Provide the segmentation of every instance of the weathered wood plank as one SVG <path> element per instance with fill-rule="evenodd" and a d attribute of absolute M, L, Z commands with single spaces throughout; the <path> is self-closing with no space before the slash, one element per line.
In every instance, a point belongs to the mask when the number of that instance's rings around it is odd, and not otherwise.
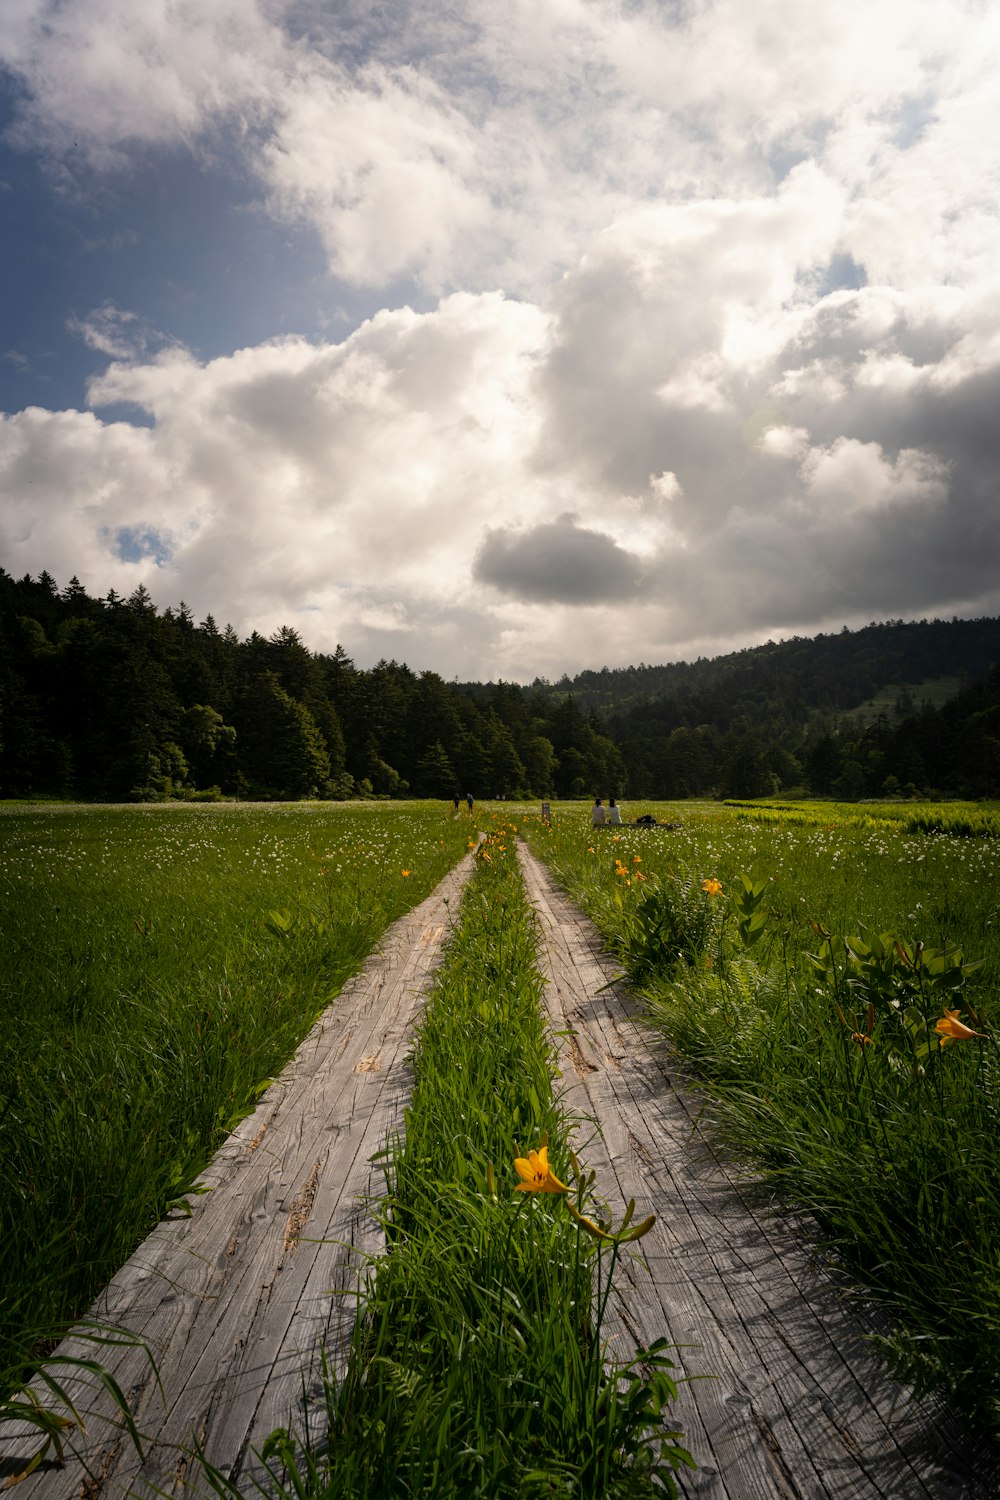
<path fill-rule="evenodd" d="M 148 1447 L 144 1463 L 115 1425 L 113 1405 L 87 1382 L 65 1382 L 93 1419 L 64 1470 L 49 1463 L 16 1488 L 20 1500 L 116 1500 L 127 1495 L 208 1493 L 188 1455 L 195 1439 L 220 1471 L 249 1485 L 259 1468 L 254 1452 L 277 1425 L 301 1428 L 307 1412 L 323 1398 L 317 1349 L 324 1341 L 333 1367 L 342 1366 L 353 1321 L 353 1292 L 366 1256 L 382 1248 L 380 1230 L 365 1205 L 381 1193 L 382 1175 L 369 1160 L 401 1125 L 410 1082 L 406 1059 L 411 1029 L 440 956 L 449 916 L 473 867 L 468 856 L 426 900 L 386 932 L 379 949 L 315 1025 L 287 1068 L 223 1146 L 201 1178 L 213 1191 L 193 1200 L 191 1218 L 174 1216 L 158 1225 L 107 1287 L 87 1317 L 123 1329 L 149 1347 L 156 1369 L 141 1346 L 99 1351 L 102 1361 L 120 1383 Z M 38 1444 L 35 1432 L 0 1427 L 0 1475 L 17 1471 Z M 94 1358 L 94 1346 L 71 1336 L 58 1352 Z"/>
<path fill-rule="evenodd" d="M 579 1149 L 617 1216 L 634 1195 L 640 1215 L 655 1210 L 659 1221 L 620 1268 L 610 1310 L 611 1347 L 628 1352 L 663 1335 L 678 1347 L 677 1364 L 685 1377 L 675 1414 L 701 1469 L 680 1481 L 683 1494 L 706 1500 L 789 1500 L 800 1496 L 841 1500 L 987 1500 L 1000 1494 L 1000 1476 L 992 1454 L 970 1452 L 957 1419 L 935 1404 L 913 1404 L 873 1357 L 859 1312 L 811 1246 L 809 1222 L 770 1205 L 760 1187 L 723 1156 L 697 1124 L 698 1094 L 679 1076 L 680 1065 L 653 1031 L 642 1024 L 638 1004 L 619 975 L 588 920 L 558 891 L 543 867 L 522 844 L 518 852 L 543 935 L 542 961 L 552 1032 L 570 1034 L 560 1041 L 565 1100 L 580 1119 Z"/>

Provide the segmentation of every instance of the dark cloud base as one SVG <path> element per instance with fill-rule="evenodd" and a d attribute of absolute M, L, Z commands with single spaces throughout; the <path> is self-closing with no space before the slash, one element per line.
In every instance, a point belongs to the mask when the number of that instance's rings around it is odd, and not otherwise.
<path fill-rule="evenodd" d="M 643 561 L 617 544 L 609 535 L 578 526 L 574 516 L 566 514 L 549 524 L 540 525 L 520 533 L 504 528 L 490 530 L 474 561 L 474 578 L 526 603 L 585 605 L 604 603 L 636 594 L 643 584 Z"/>

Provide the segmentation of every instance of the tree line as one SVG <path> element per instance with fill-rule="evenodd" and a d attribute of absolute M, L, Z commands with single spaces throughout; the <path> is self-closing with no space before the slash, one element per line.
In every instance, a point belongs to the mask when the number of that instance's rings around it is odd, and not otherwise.
<path fill-rule="evenodd" d="M 62 590 L 48 573 L 15 580 L 0 568 L 0 796 L 58 795 L 100 800 L 238 797 L 258 799 L 381 797 L 588 797 L 756 796 L 795 789 L 851 798 L 897 792 L 988 796 L 1000 793 L 1000 671 L 972 681 L 971 671 L 1000 656 L 1000 621 L 895 623 L 809 642 L 779 643 L 700 663 L 587 674 L 555 684 L 455 683 L 391 660 L 360 669 L 340 646 L 332 654 L 312 653 L 292 627 L 243 639 L 209 615 L 198 624 L 185 604 L 159 611 L 142 585 L 130 596 L 91 597 L 75 577 Z M 866 720 L 842 717 L 850 674 L 855 704 L 900 674 L 904 638 L 907 671 L 913 674 L 923 626 L 923 659 L 969 682 L 949 703 L 914 711 L 902 691 L 892 712 Z M 878 632 L 892 648 L 878 653 Z"/>

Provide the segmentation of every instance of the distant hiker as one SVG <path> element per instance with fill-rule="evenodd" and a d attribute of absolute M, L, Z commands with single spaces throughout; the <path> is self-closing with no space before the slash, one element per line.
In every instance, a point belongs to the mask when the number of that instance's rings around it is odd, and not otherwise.
<path fill-rule="evenodd" d="M 471 816 L 473 811 L 474 799 L 472 794 L 467 792 L 465 800 L 466 800 L 469 815 Z"/>
<path fill-rule="evenodd" d="M 604 827 L 607 821 L 607 810 L 603 805 L 601 798 L 597 798 L 592 809 L 592 817 L 591 819 L 593 828 Z"/>
<path fill-rule="evenodd" d="M 456 815 L 458 814 L 460 803 L 460 794 L 456 791 L 452 798 L 454 810 Z"/>
<path fill-rule="evenodd" d="M 621 808 L 616 804 L 616 800 L 613 796 L 609 801 L 608 814 L 607 820 L 609 825 L 618 826 L 622 826 Z"/>

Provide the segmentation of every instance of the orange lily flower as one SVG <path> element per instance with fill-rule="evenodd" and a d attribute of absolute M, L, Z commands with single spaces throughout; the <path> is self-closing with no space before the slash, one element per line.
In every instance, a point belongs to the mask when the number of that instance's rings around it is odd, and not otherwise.
<path fill-rule="evenodd" d="M 548 1162 L 547 1146 L 543 1145 L 538 1151 L 530 1150 L 527 1158 L 515 1158 L 514 1166 L 522 1180 L 514 1190 L 532 1193 L 544 1193 L 559 1194 L 567 1192 L 568 1188 L 555 1175 Z"/>
<path fill-rule="evenodd" d="M 950 1010 L 945 1006 L 945 1013 L 942 1019 L 938 1020 L 935 1027 L 935 1031 L 940 1034 L 940 1043 L 942 1047 L 953 1041 L 970 1039 L 983 1036 L 983 1034 L 970 1028 L 958 1019 L 959 1015 L 958 1009 Z"/>

